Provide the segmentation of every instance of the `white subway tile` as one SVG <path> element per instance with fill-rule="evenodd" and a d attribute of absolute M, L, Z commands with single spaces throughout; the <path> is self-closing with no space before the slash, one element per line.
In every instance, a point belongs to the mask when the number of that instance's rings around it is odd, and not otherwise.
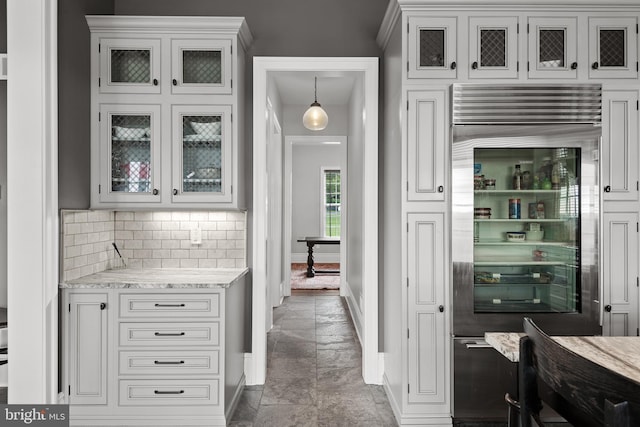
<path fill-rule="evenodd" d="M 234 240 L 219 240 L 218 243 L 218 248 L 221 249 L 234 249 L 236 248 Z"/>
<path fill-rule="evenodd" d="M 126 249 L 142 249 L 143 245 L 141 240 L 125 240 L 124 243 L 123 248 Z"/>
<path fill-rule="evenodd" d="M 162 222 L 158 221 L 151 221 L 147 222 L 143 222 L 143 230 L 153 231 L 157 231 L 162 229 Z"/>
<path fill-rule="evenodd" d="M 218 228 L 218 222 L 216 221 L 206 221 L 204 222 L 200 222 L 200 227 L 203 231 L 205 230 L 209 231 L 210 230 L 217 230 Z"/>
<path fill-rule="evenodd" d="M 222 222 L 218 222 L 217 227 L 218 230 L 235 230 L 235 222 L 231 221 L 220 221 Z"/>
<path fill-rule="evenodd" d="M 137 249 L 133 251 L 133 259 L 151 259 L 152 257 L 152 250 L 146 249 Z"/>
<path fill-rule="evenodd" d="M 234 230 L 236 231 L 227 231 L 226 234 L 226 238 L 229 239 L 239 240 L 240 239 L 244 240 L 245 238 L 245 231 L 243 230 L 237 231 L 239 230 Z"/>
<path fill-rule="evenodd" d="M 191 212 L 190 215 L 190 220 L 199 222 L 202 221 L 208 221 L 209 217 L 209 213 L 207 212 Z"/>
<path fill-rule="evenodd" d="M 136 240 L 152 240 L 153 238 L 153 232 L 151 231 L 141 231 L 137 230 L 133 232 L 133 238 Z"/>
<path fill-rule="evenodd" d="M 214 249 L 218 248 L 218 240 L 210 240 L 203 238 L 202 247 L 208 249 Z"/>
<path fill-rule="evenodd" d="M 153 231 L 153 239 L 156 240 L 167 240 L 171 238 L 171 232 L 169 231 Z"/>
<path fill-rule="evenodd" d="M 226 251 L 222 250 L 214 249 L 209 249 L 208 252 L 207 258 L 214 259 L 221 259 L 225 258 L 226 254 Z"/>
<path fill-rule="evenodd" d="M 153 212 L 135 212 L 134 215 L 134 220 L 137 221 L 152 221 L 153 219 Z"/>
<path fill-rule="evenodd" d="M 156 221 L 170 221 L 172 217 L 172 216 L 171 212 L 153 212 L 153 220 Z"/>
<path fill-rule="evenodd" d="M 173 230 L 175 231 L 171 231 L 171 239 L 180 240 L 190 239 L 190 232 L 188 231 L 181 231 Z"/>
<path fill-rule="evenodd" d="M 236 263 L 234 259 L 219 259 L 218 262 L 218 268 L 234 268 L 236 267 Z"/>
<path fill-rule="evenodd" d="M 131 220 L 133 221 L 126 221 L 124 224 L 124 229 L 127 230 L 132 230 L 134 231 L 143 229 L 143 222 L 141 221 L 135 221 Z"/>
<path fill-rule="evenodd" d="M 64 235 L 63 240 L 63 246 L 66 247 L 71 246 L 73 245 L 75 240 L 75 236 L 73 235 Z"/>
<path fill-rule="evenodd" d="M 95 243 L 100 241 L 100 232 L 92 232 L 94 233 L 89 233 L 87 236 L 87 242 L 90 243 Z"/>
<path fill-rule="evenodd" d="M 124 221 L 114 221 L 114 230 L 116 231 L 120 230 L 124 230 Z"/>
<path fill-rule="evenodd" d="M 172 212 L 171 215 L 171 220 L 175 222 L 186 221 L 190 220 L 190 213 L 188 212 Z"/>
<path fill-rule="evenodd" d="M 65 249 L 64 259 L 68 260 L 78 256 L 81 255 L 81 250 L 82 246 L 70 246 Z"/>
<path fill-rule="evenodd" d="M 242 211 L 237 212 L 233 211 L 234 212 L 230 212 L 226 215 L 228 220 L 240 221 L 245 222 L 246 220 L 246 212 Z"/>
<path fill-rule="evenodd" d="M 229 258 L 238 259 L 242 259 L 245 257 L 245 253 L 244 250 L 227 250 L 227 257 Z"/>
<path fill-rule="evenodd" d="M 88 244 L 81 245 L 81 254 L 83 255 L 87 255 L 93 253 L 94 245 L 90 243 L 86 243 Z"/>
<path fill-rule="evenodd" d="M 188 250 L 178 249 L 172 249 L 171 252 L 171 258 L 174 259 L 188 259 L 189 257 L 189 252 Z"/>
<path fill-rule="evenodd" d="M 180 228 L 180 223 L 177 221 L 165 221 L 163 222 L 162 223 L 162 230 L 179 230 Z"/>
<path fill-rule="evenodd" d="M 245 230 L 245 222 L 243 221 L 235 221 L 235 230 Z"/>
<path fill-rule="evenodd" d="M 150 239 L 146 240 L 143 240 L 143 248 L 146 249 L 160 249 L 162 246 L 162 240 L 157 240 Z"/>
<path fill-rule="evenodd" d="M 201 268 L 216 268 L 218 267 L 217 260 L 215 259 L 210 259 L 206 258 L 208 259 L 199 259 L 198 262 L 198 267 Z"/>
<path fill-rule="evenodd" d="M 160 259 L 143 259 L 142 262 L 142 268 L 161 268 L 162 266 L 162 260 Z"/>
<path fill-rule="evenodd" d="M 143 260 L 135 259 L 131 259 L 127 261 L 127 267 L 130 268 L 138 269 L 142 268 L 143 264 Z"/>
<path fill-rule="evenodd" d="M 76 212 L 74 215 L 74 222 L 77 223 L 86 223 L 88 220 L 88 216 L 86 211 L 82 211 L 84 212 Z"/>
<path fill-rule="evenodd" d="M 74 216 L 74 212 L 66 211 L 62 210 L 64 211 L 61 211 L 61 218 L 62 224 L 66 225 L 74 222 L 75 217 Z"/>
<path fill-rule="evenodd" d="M 87 233 L 84 233 L 80 234 L 76 234 L 75 237 L 74 241 L 74 245 L 82 245 L 87 243 L 88 241 L 88 235 Z"/>
<path fill-rule="evenodd" d="M 115 239 L 120 240 L 133 240 L 133 231 L 116 230 L 115 235 Z"/>
<path fill-rule="evenodd" d="M 189 256 L 191 259 L 200 258 L 207 258 L 208 254 L 208 253 L 207 249 L 193 249 L 189 251 Z"/>
<path fill-rule="evenodd" d="M 73 235 L 78 234 L 82 232 L 82 224 L 70 223 L 65 225 L 65 234 L 68 235 Z"/>
<path fill-rule="evenodd" d="M 210 231 L 206 232 L 206 239 L 209 240 L 223 240 L 227 238 L 227 231 L 222 230 L 220 231 Z M 205 231 L 204 233 L 203 231 L 203 239 L 204 237 Z"/>
<path fill-rule="evenodd" d="M 116 223 L 117 222 L 122 221 L 133 221 L 134 219 L 134 212 L 130 212 L 116 211 L 115 216 Z"/>
<path fill-rule="evenodd" d="M 179 268 L 180 266 L 180 260 L 178 259 L 162 259 L 162 268 Z"/>
<path fill-rule="evenodd" d="M 156 259 L 171 258 L 171 250 L 167 249 L 155 249 L 157 250 L 152 250 L 152 258 Z"/>
<path fill-rule="evenodd" d="M 161 242 L 162 246 L 160 246 L 164 249 L 180 249 L 181 245 L 179 240 L 174 240 L 171 239 L 167 240 L 162 240 Z"/>
<path fill-rule="evenodd" d="M 198 223 L 197 222 L 187 221 L 181 221 L 179 224 L 179 228 L 177 229 L 184 231 L 189 231 L 192 229 L 197 227 L 198 225 Z"/>
<path fill-rule="evenodd" d="M 199 264 L 199 263 L 198 259 L 180 259 L 180 268 L 198 268 Z"/>
<path fill-rule="evenodd" d="M 225 221 L 227 218 L 227 212 L 221 211 L 217 211 L 219 212 L 209 212 L 209 220 L 212 221 Z"/>

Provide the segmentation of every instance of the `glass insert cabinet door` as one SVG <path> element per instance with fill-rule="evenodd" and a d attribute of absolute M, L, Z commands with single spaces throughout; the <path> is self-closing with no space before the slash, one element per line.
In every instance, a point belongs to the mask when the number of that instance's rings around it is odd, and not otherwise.
<path fill-rule="evenodd" d="M 173 185 L 172 194 L 174 202 L 223 201 L 231 201 L 231 106 L 173 106 Z"/>
<path fill-rule="evenodd" d="M 637 42 L 637 30 L 638 20 L 634 17 L 617 17 L 613 18 L 589 18 L 589 76 L 600 78 L 637 78 L 638 74 L 637 63 L 638 59 Z"/>
<path fill-rule="evenodd" d="M 531 17 L 528 19 L 529 35 L 529 44 L 528 73 L 530 78 L 576 78 L 578 65 L 577 60 L 577 18 Z"/>
<path fill-rule="evenodd" d="M 100 66 L 100 73 L 99 90 L 103 93 L 145 93 L 156 94 L 160 93 L 160 40 L 156 39 L 101 39 L 99 44 Z"/>
<path fill-rule="evenodd" d="M 456 37 L 457 17 L 441 17 L 409 16 L 409 63 L 408 78 L 457 78 L 457 62 Z"/>
<path fill-rule="evenodd" d="M 101 158 L 100 197 L 102 201 L 160 201 L 159 188 L 160 131 L 159 126 L 160 107 L 143 105 L 138 106 L 114 105 L 102 104 L 100 110 L 101 122 L 101 143 L 100 154 Z"/>
<path fill-rule="evenodd" d="M 581 148 L 558 147 L 554 148 L 474 148 L 474 184 L 473 197 L 474 237 L 473 262 L 474 312 L 540 312 L 571 313 L 580 311 L 580 239 L 581 198 L 579 179 L 581 172 Z"/>
<path fill-rule="evenodd" d="M 232 94 L 231 73 L 231 40 L 205 40 L 173 39 L 171 43 L 172 49 L 172 93 L 181 94 Z"/>
<path fill-rule="evenodd" d="M 518 74 L 518 17 L 470 17 L 470 65 L 469 78 L 516 78 Z"/>

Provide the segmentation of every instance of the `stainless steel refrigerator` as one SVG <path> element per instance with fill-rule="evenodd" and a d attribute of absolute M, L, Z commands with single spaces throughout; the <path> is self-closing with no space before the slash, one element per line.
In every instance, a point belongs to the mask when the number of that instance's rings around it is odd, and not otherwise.
<path fill-rule="evenodd" d="M 490 331 L 522 331 L 522 317 L 530 317 L 550 335 L 587 335 L 600 334 L 598 235 L 600 211 L 599 161 L 601 129 L 601 85 L 497 85 L 457 84 L 452 86 L 452 241 L 453 283 L 454 409 L 454 419 L 506 420 L 507 410 L 503 395 L 508 391 L 516 395 L 516 366 L 485 344 L 484 333 Z"/>

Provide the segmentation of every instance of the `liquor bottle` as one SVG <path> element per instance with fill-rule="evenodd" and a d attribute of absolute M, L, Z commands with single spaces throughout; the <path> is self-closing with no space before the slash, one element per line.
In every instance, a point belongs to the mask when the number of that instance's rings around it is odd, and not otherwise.
<path fill-rule="evenodd" d="M 523 189 L 522 184 L 522 176 L 521 167 L 520 163 L 515 165 L 515 170 L 513 175 L 512 188 L 518 190 L 519 190 Z"/>

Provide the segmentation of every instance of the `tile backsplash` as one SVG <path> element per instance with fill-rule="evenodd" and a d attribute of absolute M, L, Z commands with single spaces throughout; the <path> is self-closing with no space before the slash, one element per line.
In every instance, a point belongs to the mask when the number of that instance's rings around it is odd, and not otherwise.
<path fill-rule="evenodd" d="M 177 212 L 79 211 L 61 211 L 62 250 L 61 259 L 61 279 L 65 281 L 119 266 L 119 260 L 111 242 L 116 243 L 129 268 L 241 268 L 246 266 L 246 213 L 241 211 L 181 211 Z M 201 234 L 201 244 L 192 243 L 192 234 Z"/>

